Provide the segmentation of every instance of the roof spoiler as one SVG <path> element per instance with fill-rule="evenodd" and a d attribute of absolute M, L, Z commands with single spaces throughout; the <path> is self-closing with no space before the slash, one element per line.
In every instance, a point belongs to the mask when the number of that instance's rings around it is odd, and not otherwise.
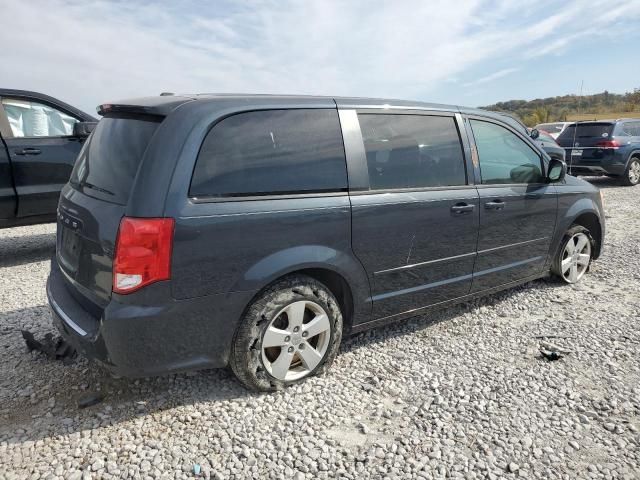
<path fill-rule="evenodd" d="M 164 115 L 159 114 L 156 108 L 147 106 L 126 104 L 118 104 L 109 103 L 100 105 L 96 109 L 98 114 L 103 116 L 110 113 L 123 113 L 143 115 L 152 115 L 157 117 L 161 117 Z"/>

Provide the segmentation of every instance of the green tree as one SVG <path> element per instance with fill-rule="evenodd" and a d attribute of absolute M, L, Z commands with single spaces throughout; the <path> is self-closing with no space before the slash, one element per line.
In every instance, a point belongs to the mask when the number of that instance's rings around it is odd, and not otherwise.
<path fill-rule="evenodd" d="M 534 110 L 532 116 L 534 120 L 535 118 L 535 123 L 546 123 L 548 122 L 550 118 L 550 114 L 549 110 L 545 107 L 539 107 Z"/>

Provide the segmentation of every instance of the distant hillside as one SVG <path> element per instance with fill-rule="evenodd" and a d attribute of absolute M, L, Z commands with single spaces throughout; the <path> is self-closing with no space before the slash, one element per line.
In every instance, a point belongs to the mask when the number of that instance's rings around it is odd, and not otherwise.
<path fill-rule="evenodd" d="M 567 95 L 527 101 L 523 100 L 511 100 L 479 108 L 495 111 L 507 112 L 519 116 L 529 127 L 543 122 L 594 119 L 598 118 L 627 116 L 632 117 L 640 117 L 640 88 L 636 88 L 633 92 L 622 94 L 616 94 L 605 91 L 599 94 L 579 96 L 575 95 Z"/>

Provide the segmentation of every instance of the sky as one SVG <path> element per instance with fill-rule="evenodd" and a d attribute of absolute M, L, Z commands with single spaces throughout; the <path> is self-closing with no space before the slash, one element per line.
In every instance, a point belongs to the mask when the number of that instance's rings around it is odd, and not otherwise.
<path fill-rule="evenodd" d="M 336 1 L 328 0 L 167 1 L 37 0 L 0 0 L 2 22 L 0 37 L 0 87 L 35 90 L 61 99 L 93 114 L 97 105 L 115 100 L 171 92 L 181 93 L 226 92 L 306 94 L 395 98 L 471 106 L 479 106 L 512 99 L 529 99 L 580 93 L 581 83 L 585 94 L 605 91 L 621 93 L 640 87 L 640 0 L 515 1 L 511 0 Z"/>

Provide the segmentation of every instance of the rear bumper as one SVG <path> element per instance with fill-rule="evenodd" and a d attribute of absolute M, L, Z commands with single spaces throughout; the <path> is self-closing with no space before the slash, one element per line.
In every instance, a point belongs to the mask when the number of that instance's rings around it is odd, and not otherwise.
<path fill-rule="evenodd" d="M 575 175 L 612 175 L 619 176 L 624 174 L 624 166 L 611 166 L 589 165 L 571 165 L 569 168 L 570 174 Z"/>
<path fill-rule="evenodd" d="M 571 174 L 594 175 L 613 175 L 617 176 L 625 174 L 626 162 L 626 155 L 617 151 L 607 155 L 603 155 L 602 158 L 590 158 L 572 157 L 572 149 L 566 149 L 566 163 Z"/>
<path fill-rule="evenodd" d="M 92 316 L 74 297 L 68 289 L 72 288 L 54 259 L 47 283 L 47 294 L 54 324 L 64 338 L 84 356 L 99 361 L 115 374 L 127 377 L 152 376 L 187 370 L 222 367 L 227 365 L 231 342 L 244 307 L 253 297 L 253 292 L 240 292 L 236 294 L 210 296 L 180 301 L 170 300 L 169 287 L 167 282 L 151 285 L 140 291 L 145 298 L 114 295 L 99 318 Z M 153 298 L 162 299 L 153 303 Z"/>

